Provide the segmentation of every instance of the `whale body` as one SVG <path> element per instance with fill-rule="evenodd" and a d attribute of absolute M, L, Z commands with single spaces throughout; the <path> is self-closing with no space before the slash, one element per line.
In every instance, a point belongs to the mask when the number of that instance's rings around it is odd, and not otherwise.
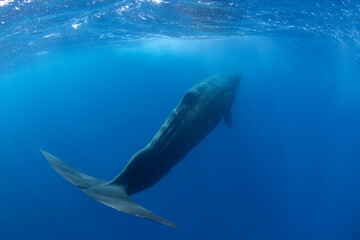
<path fill-rule="evenodd" d="M 237 90 L 240 82 L 240 75 L 232 73 L 219 73 L 200 82 L 187 91 L 181 101 L 170 114 L 148 145 L 133 156 L 125 167 L 116 177 L 109 181 L 100 180 L 83 173 L 69 166 L 53 155 L 43 150 L 41 150 L 44 155 L 54 169 L 69 182 L 78 187 L 90 197 L 100 202 L 117 210 L 139 217 L 151 220 L 174 228 L 178 228 L 174 223 L 155 214 L 133 201 L 129 196 L 136 193 L 144 190 L 152 186 L 162 178 L 180 161 L 208 134 L 215 128 L 223 118 L 230 129 L 232 126 L 231 107 L 235 99 Z"/>

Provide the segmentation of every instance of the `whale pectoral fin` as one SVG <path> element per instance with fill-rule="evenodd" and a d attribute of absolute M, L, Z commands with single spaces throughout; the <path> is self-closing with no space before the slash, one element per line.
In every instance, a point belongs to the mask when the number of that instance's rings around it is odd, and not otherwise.
<path fill-rule="evenodd" d="M 103 185 L 98 185 L 88 188 L 81 190 L 93 199 L 102 203 L 119 211 L 127 213 L 134 216 L 150 220 L 156 222 L 178 229 L 177 225 L 166 219 L 161 217 L 150 211 L 138 204 L 129 197 L 125 192 L 122 186 L 114 184 L 107 184 Z"/>
<path fill-rule="evenodd" d="M 43 154 L 50 164 L 55 170 L 58 173 L 68 181 L 74 185 L 78 187 L 91 198 L 115 209 L 138 217 L 143 218 L 157 222 L 177 229 L 178 228 L 175 224 L 168 220 L 163 218 L 144 208 L 131 199 L 126 193 L 121 185 L 114 184 L 110 184 L 105 181 L 97 179 L 81 172 L 71 167 L 53 155 L 45 151 L 40 149 Z"/>
<path fill-rule="evenodd" d="M 40 150 L 53 168 L 55 169 L 55 171 L 68 181 L 74 185 L 81 188 L 87 188 L 91 186 L 100 184 L 105 183 L 105 181 L 94 178 L 75 169 L 69 166 L 59 159 L 53 155 L 45 151 L 40 149 Z"/>
<path fill-rule="evenodd" d="M 232 116 L 230 108 L 229 110 L 225 112 L 224 116 L 224 120 L 227 126 L 231 129 L 232 127 Z"/>

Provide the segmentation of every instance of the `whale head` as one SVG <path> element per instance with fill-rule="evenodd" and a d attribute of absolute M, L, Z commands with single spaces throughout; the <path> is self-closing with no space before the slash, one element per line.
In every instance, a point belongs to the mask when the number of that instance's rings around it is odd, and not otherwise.
<path fill-rule="evenodd" d="M 196 112 L 206 112 L 219 113 L 225 115 L 229 112 L 232 105 L 236 97 L 237 90 L 239 86 L 241 79 L 241 75 L 237 73 L 219 73 L 199 83 L 189 90 L 184 96 L 182 100 L 181 105 L 185 105 L 190 106 Z"/>

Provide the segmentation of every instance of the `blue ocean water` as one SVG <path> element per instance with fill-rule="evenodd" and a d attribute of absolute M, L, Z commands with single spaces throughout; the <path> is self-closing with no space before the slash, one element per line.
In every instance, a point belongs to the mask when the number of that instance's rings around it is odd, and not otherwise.
<path fill-rule="evenodd" d="M 360 78 L 359 43 L 360 3 L 356 1 L 304 1 L 297 3 L 290 1 L 181 1 L 38 1 L 34 0 L 20 1 L 2 0 L 0 7 L 0 239 L 267 239 L 360 239 Z M 47 150 L 74 167 L 97 178 L 109 180 L 119 173 L 133 155 L 147 144 L 186 91 L 201 79 L 222 71 L 238 71 L 243 75 L 237 98 L 232 108 L 233 129 L 228 129 L 223 122 L 162 180 L 152 188 L 132 196 L 139 204 L 178 224 L 177 230 L 116 211 L 93 200 L 59 176 L 40 153 L 39 148 Z"/>

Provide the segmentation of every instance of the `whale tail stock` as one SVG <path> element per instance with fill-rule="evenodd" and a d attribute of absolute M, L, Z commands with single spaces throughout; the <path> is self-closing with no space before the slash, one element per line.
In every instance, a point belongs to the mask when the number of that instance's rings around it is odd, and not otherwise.
<path fill-rule="evenodd" d="M 134 216 L 146 219 L 156 222 L 178 229 L 177 225 L 168 220 L 161 217 L 139 205 L 128 196 L 121 185 L 111 183 L 91 177 L 69 166 L 59 159 L 53 155 L 45 151 L 40 149 L 43 154 L 50 164 L 55 170 L 58 173 L 69 182 L 78 187 L 91 198 L 117 210 L 123 212 L 127 213 Z"/>

